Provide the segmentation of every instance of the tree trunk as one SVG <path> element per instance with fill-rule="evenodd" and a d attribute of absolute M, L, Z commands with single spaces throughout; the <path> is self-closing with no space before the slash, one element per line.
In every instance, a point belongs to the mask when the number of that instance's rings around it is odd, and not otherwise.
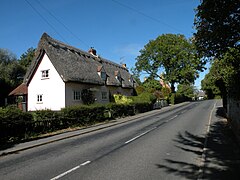
<path fill-rule="evenodd" d="M 175 93 L 175 90 L 174 83 L 171 83 L 171 93 Z"/>

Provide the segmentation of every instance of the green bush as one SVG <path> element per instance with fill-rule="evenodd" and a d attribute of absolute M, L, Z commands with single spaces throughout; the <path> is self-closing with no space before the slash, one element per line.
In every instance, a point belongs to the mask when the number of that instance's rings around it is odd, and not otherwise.
<path fill-rule="evenodd" d="M 115 94 L 113 95 L 114 97 L 115 103 L 118 104 L 128 104 L 133 102 L 134 101 L 130 98 L 126 96 L 119 94 Z"/>
<path fill-rule="evenodd" d="M 135 108 L 135 113 L 141 113 L 149 111 L 153 109 L 153 104 L 150 102 L 139 102 L 134 104 Z"/>
<path fill-rule="evenodd" d="M 26 135 L 26 131 L 31 127 L 33 120 L 33 118 L 31 114 L 24 112 L 15 107 L 7 107 L 5 108 L 0 108 L 0 143 L 6 142 L 10 140 L 10 139 L 14 140 L 18 140 L 24 138 Z"/>
<path fill-rule="evenodd" d="M 83 105 L 76 105 L 78 106 L 73 106 L 64 108 L 61 110 L 62 114 L 62 118 L 67 120 L 72 119 L 73 121 L 72 123 L 75 125 L 87 125 L 95 123 L 93 122 L 98 122 L 106 119 L 104 113 L 105 109 L 104 105 L 93 105 L 89 106 Z"/>
<path fill-rule="evenodd" d="M 51 109 L 46 109 L 44 110 L 39 110 L 32 112 L 33 117 L 35 121 L 40 120 L 47 120 L 59 118 L 59 114 L 60 115 L 58 112 L 50 110 Z"/>
<path fill-rule="evenodd" d="M 93 104 L 95 102 L 95 98 L 92 91 L 88 89 L 83 89 L 81 93 L 81 98 L 84 104 L 87 105 Z"/>
<path fill-rule="evenodd" d="M 138 96 L 131 96 L 131 98 L 133 101 L 133 103 L 140 103 L 145 102 L 154 104 L 155 103 L 157 98 L 151 93 L 147 92 L 145 92 L 143 93 Z"/>

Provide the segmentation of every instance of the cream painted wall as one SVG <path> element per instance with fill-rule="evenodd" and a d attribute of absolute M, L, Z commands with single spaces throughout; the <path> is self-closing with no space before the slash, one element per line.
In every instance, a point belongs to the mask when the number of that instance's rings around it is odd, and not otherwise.
<path fill-rule="evenodd" d="M 65 98 L 66 106 L 70 106 L 80 104 L 82 104 L 82 100 L 78 101 L 74 100 L 73 96 L 73 92 L 76 91 L 82 91 L 84 89 L 88 89 L 92 90 L 96 99 L 95 103 L 108 103 L 109 101 L 109 91 L 106 86 L 101 86 L 85 84 L 73 83 L 66 83 L 66 96 Z M 102 92 L 106 92 L 107 94 L 107 99 L 105 100 L 102 99 Z"/>
<path fill-rule="evenodd" d="M 31 111 L 40 110 L 44 109 L 59 110 L 64 107 L 65 107 L 65 84 L 46 54 L 45 54 L 30 83 L 28 87 L 28 110 Z M 42 79 L 42 70 L 49 70 L 49 78 Z M 42 94 L 42 99 L 43 99 L 42 103 L 38 103 L 37 100 L 37 96 L 38 94 Z"/>

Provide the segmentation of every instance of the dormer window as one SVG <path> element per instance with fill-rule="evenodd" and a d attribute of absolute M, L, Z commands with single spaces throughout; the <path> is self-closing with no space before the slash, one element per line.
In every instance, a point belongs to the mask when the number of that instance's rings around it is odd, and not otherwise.
<path fill-rule="evenodd" d="M 115 78 L 121 83 L 122 83 L 122 79 L 120 74 L 119 71 L 115 71 Z"/>
<path fill-rule="evenodd" d="M 103 81 L 107 81 L 106 80 L 107 77 L 106 72 L 101 71 L 101 78 Z"/>
<path fill-rule="evenodd" d="M 42 77 L 41 75 L 42 79 L 46 79 L 49 78 L 49 69 L 47 70 L 43 70 L 41 71 L 42 73 Z"/>
<path fill-rule="evenodd" d="M 129 81 L 131 83 L 135 82 L 134 81 L 132 76 L 130 76 Z"/>
<path fill-rule="evenodd" d="M 98 66 L 98 70 L 97 68 L 98 74 L 104 82 L 107 80 L 107 76 L 106 72 L 103 67 L 104 66 Z"/>

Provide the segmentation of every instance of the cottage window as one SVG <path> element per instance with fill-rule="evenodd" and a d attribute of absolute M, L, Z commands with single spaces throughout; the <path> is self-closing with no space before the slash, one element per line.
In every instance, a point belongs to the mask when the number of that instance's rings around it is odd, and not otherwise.
<path fill-rule="evenodd" d="M 120 83 L 122 83 L 122 79 L 120 75 L 117 75 L 116 78 Z"/>
<path fill-rule="evenodd" d="M 43 95 L 42 94 L 38 94 L 37 97 L 37 103 L 42 103 L 43 101 Z"/>
<path fill-rule="evenodd" d="M 102 92 L 102 100 L 107 100 L 108 99 L 107 96 L 107 92 Z"/>
<path fill-rule="evenodd" d="M 135 82 L 134 81 L 132 76 L 130 76 L 129 81 L 131 83 Z"/>
<path fill-rule="evenodd" d="M 49 70 L 45 70 L 41 71 L 42 73 L 42 79 L 50 78 L 49 77 Z"/>
<path fill-rule="evenodd" d="M 81 100 L 81 91 L 73 91 L 73 98 L 76 102 L 77 101 Z"/>
<path fill-rule="evenodd" d="M 106 72 L 101 71 L 101 78 L 103 81 L 107 81 L 106 80 L 107 77 Z"/>

